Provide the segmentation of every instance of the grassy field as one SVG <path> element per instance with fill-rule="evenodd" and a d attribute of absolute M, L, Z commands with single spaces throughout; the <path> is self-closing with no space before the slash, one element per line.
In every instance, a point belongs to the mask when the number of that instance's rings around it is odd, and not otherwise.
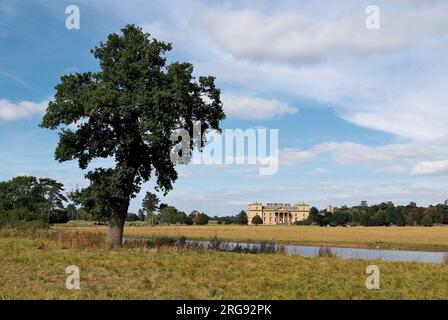
<path fill-rule="evenodd" d="M 265 240 L 310 245 L 327 245 L 351 247 L 382 248 L 412 249 L 419 250 L 433 250 L 448 251 L 448 226 L 421 227 L 325 227 L 303 226 L 246 226 L 224 225 L 207 225 L 205 226 L 171 226 L 125 227 L 125 235 L 134 237 L 158 235 L 177 236 L 182 235 L 191 239 L 209 239 L 215 236 L 223 240 L 250 241 Z M 107 227 L 64 227 L 64 230 L 74 230 L 83 231 L 106 232 Z"/>
<path fill-rule="evenodd" d="M 337 258 L 286 256 L 282 254 L 252 254 L 167 248 L 161 250 L 137 248 L 106 251 L 100 248 L 81 248 L 51 240 L 16 237 L 0 238 L 0 299 L 448 299 L 448 265 L 409 263 L 395 263 L 376 261 L 342 260 Z M 378 264 L 381 274 L 381 290 L 367 290 L 365 286 L 365 270 L 368 264 Z M 65 286 L 67 265 L 77 265 L 81 271 L 81 290 L 67 290 Z"/>

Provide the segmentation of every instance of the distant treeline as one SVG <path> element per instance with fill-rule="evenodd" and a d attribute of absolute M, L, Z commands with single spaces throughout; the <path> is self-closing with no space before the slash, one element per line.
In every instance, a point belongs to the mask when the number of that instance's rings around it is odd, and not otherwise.
<path fill-rule="evenodd" d="M 70 220 L 79 220 L 94 221 L 100 223 L 107 223 L 103 208 L 97 206 L 93 198 L 88 191 L 81 190 L 75 190 L 66 194 L 63 184 L 51 179 L 28 176 L 19 176 L 7 181 L 0 182 L 0 227 L 6 225 L 24 221 L 38 221 L 46 224 L 59 223 L 64 223 Z M 126 221 L 143 221 L 148 224 L 154 225 L 159 224 L 166 224 L 203 225 L 212 222 L 220 224 L 247 224 L 247 214 L 243 211 L 234 216 L 220 217 L 210 217 L 205 213 L 194 210 L 188 214 L 174 207 L 160 202 L 155 194 L 147 192 L 138 213 L 128 213 Z"/>
<path fill-rule="evenodd" d="M 52 179 L 27 176 L 19 176 L 8 181 L 0 182 L 0 226 L 18 221 L 39 221 L 45 223 L 64 223 L 70 220 L 87 220 L 105 223 L 107 220 L 102 208 L 96 205 L 89 193 L 76 190 L 65 194 L 63 184 Z M 351 207 L 343 206 L 330 212 L 312 207 L 308 219 L 296 223 L 300 225 L 339 226 L 344 225 L 381 226 L 394 225 L 398 226 L 411 225 L 430 226 L 434 224 L 448 224 L 448 204 L 442 204 L 426 207 L 419 207 L 413 202 L 405 206 L 396 206 L 391 202 L 386 202 L 369 206 L 364 200 L 361 205 Z M 155 194 L 147 192 L 144 198 L 138 214 L 128 213 L 127 221 L 143 221 L 148 224 L 167 224 L 202 225 L 210 223 L 225 224 L 237 224 L 244 225 L 248 223 L 247 213 L 243 211 L 233 216 L 211 217 L 205 213 L 193 210 L 189 215 L 173 206 L 161 203 Z"/>
<path fill-rule="evenodd" d="M 305 225 L 336 226 L 351 225 L 374 226 L 388 226 L 390 225 L 403 226 L 407 225 L 412 226 L 416 225 L 431 226 L 434 224 L 448 224 L 448 205 L 444 204 L 432 205 L 428 207 L 419 207 L 413 202 L 406 206 L 395 206 L 393 202 L 385 202 L 369 206 L 364 201 L 362 205 L 350 207 L 344 206 L 340 208 L 336 208 L 333 213 L 326 210 L 319 211 L 317 208 L 313 207 L 310 210 L 310 214 L 307 220 L 298 222 L 296 224 Z"/>
<path fill-rule="evenodd" d="M 247 225 L 248 223 L 247 213 L 243 211 L 234 216 L 227 216 L 219 217 L 217 216 L 211 217 L 204 213 L 194 210 L 188 215 L 184 212 L 179 210 L 172 206 L 161 204 L 159 209 L 146 216 L 141 211 L 137 214 L 133 213 L 128 214 L 127 221 L 145 221 L 152 225 L 161 224 L 170 224 L 199 225 L 203 225 L 211 223 L 222 224 L 234 224 Z"/>

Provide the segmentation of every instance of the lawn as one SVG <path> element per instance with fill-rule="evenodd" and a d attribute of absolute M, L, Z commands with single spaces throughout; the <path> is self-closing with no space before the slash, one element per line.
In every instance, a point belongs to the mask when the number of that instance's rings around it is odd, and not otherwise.
<path fill-rule="evenodd" d="M 106 251 L 100 248 L 78 248 L 51 240 L 16 237 L 0 237 L 0 299 L 444 299 L 448 298 L 448 265 L 412 263 L 396 263 L 376 261 L 344 260 L 335 258 L 288 256 L 281 254 L 250 254 L 169 248 L 162 249 L 128 248 L 112 251 Z M 381 274 L 381 289 L 368 291 L 365 286 L 365 269 L 370 264 L 378 264 Z M 65 286 L 67 265 L 77 265 L 81 271 L 81 290 L 67 290 Z"/>
<path fill-rule="evenodd" d="M 125 226 L 125 235 L 135 237 L 158 235 L 178 236 L 182 235 L 192 239 L 209 239 L 215 236 L 223 240 L 250 241 L 265 240 L 310 245 L 326 245 L 350 247 L 383 248 L 448 251 L 448 226 L 418 227 L 326 227 L 304 226 L 247 226 L 225 225 L 208 225 L 204 226 L 147 226 L 141 227 Z M 107 227 L 64 227 L 64 230 L 74 230 L 83 231 L 106 232 Z"/>

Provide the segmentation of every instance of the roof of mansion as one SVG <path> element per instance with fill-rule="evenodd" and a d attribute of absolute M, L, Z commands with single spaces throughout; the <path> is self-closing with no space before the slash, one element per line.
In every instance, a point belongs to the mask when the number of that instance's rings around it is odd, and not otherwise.
<path fill-rule="evenodd" d="M 262 205 L 263 210 L 282 210 L 280 209 L 287 210 L 299 210 L 299 207 L 303 207 L 304 206 L 309 207 L 309 205 L 304 203 L 296 204 L 292 205 L 288 203 L 268 203 L 265 205 L 260 204 L 262 203 L 253 203 L 251 204 Z"/>

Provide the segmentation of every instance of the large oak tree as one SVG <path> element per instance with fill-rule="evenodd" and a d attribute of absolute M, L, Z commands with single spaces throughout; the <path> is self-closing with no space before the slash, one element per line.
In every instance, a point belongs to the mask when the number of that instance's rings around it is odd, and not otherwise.
<path fill-rule="evenodd" d="M 90 181 L 90 186 L 85 190 L 94 201 L 96 208 L 109 218 L 108 249 L 122 246 L 123 227 L 130 201 L 139 191 L 142 184 L 153 177 L 156 179 L 156 189 L 166 193 L 171 190 L 177 177 L 175 165 L 170 159 L 170 153 L 175 143 L 170 138 L 171 134 L 182 128 L 190 132 L 190 151 L 195 147 L 202 148 L 204 141 L 193 141 L 193 126 L 200 121 L 202 134 L 207 129 L 219 129 L 219 122 L 225 118 L 220 97 L 220 90 L 215 87 L 214 76 L 199 77 L 197 82 L 193 76 L 193 66 L 189 63 L 167 63 L 165 55 L 171 48 L 171 44 L 156 40 L 136 26 L 128 25 L 121 30 L 122 34 L 109 34 L 107 41 L 92 50 L 94 57 L 99 60 L 100 71 L 71 74 L 62 76 L 53 100 L 49 104 L 42 122 L 42 127 L 59 131 L 59 143 L 55 152 L 55 158 L 61 162 L 77 159 L 81 169 L 86 169 L 94 158 L 113 158 L 115 166 L 106 168 L 97 168 L 89 171 L 86 176 Z"/>

